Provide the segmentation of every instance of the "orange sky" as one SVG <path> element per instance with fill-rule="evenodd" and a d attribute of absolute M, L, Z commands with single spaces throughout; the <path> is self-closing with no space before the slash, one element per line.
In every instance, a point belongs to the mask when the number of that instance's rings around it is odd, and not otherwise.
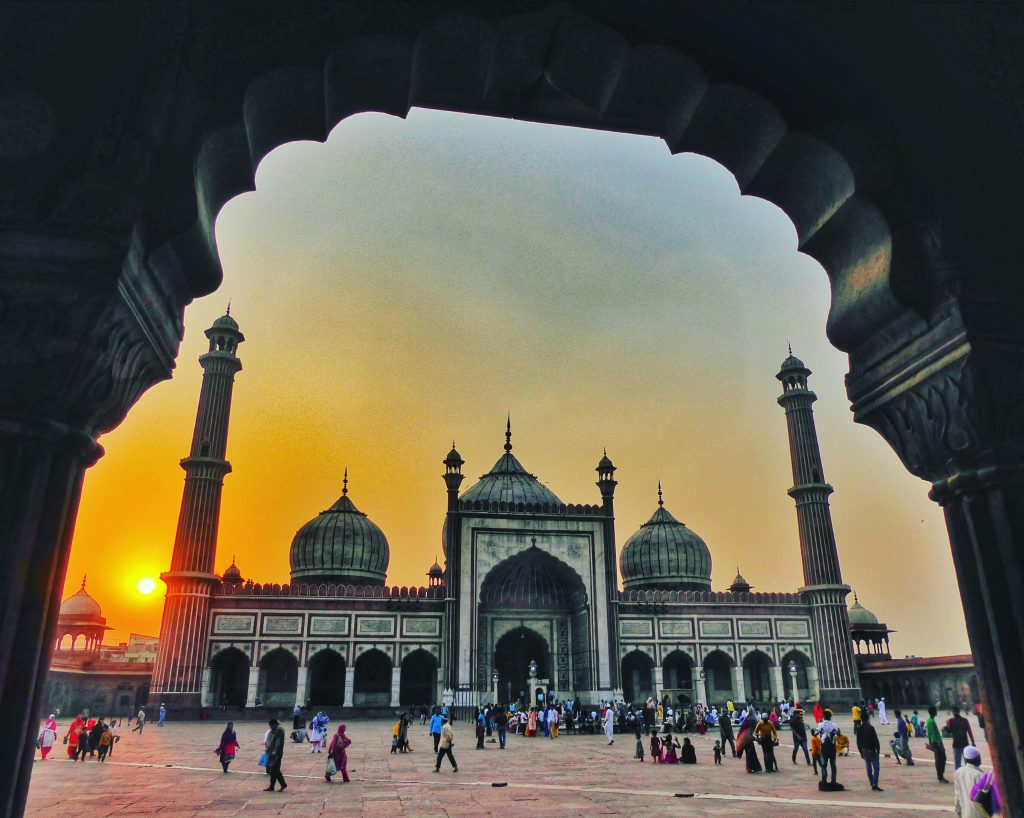
<path fill-rule="evenodd" d="M 347 465 L 352 500 L 386 531 L 391 547 L 390 584 L 420 584 L 440 545 L 445 499 L 441 462 L 454 437 L 467 464 L 465 489 L 500 456 L 506 412 L 511 412 L 516 456 L 566 502 L 598 502 L 594 468 L 604 446 L 618 467 L 617 536 L 619 547 L 653 511 L 660 477 L 667 507 L 705 539 L 712 551 L 714 588 L 726 588 L 738 567 L 757 590 L 794 590 L 802 584 L 785 425 L 774 377 L 789 342 L 810 367 L 826 477 L 836 488 L 832 506 L 844 577 L 866 605 L 897 631 L 891 642 L 895 656 L 967 652 L 968 644 L 942 515 L 876 432 L 853 424 L 842 384 L 848 361 L 824 337 L 828 279 L 815 261 L 796 253 L 793 226 L 774 205 L 740 195 L 730 174 L 709 159 L 670 153 L 653 139 L 416 110 L 406 121 L 369 113 L 340 123 L 325 145 L 297 142 L 274 151 L 259 168 L 256 191 L 229 202 L 217 224 L 226 280 L 218 292 L 190 306 L 175 378 L 150 390 L 118 429 L 101 439 L 107 454 L 87 475 L 65 590 L 76 591 L 84 573 L 113 630 L 107 641 L 158 631 L 164 586 L 147 598 L 133 590 L 140 576 L 157 576 L 169 563 L 184 475 L 177 463 L 188 451 L 201 375 L 196 359 L 205 350 L 204 330 L 230 300 L 244 334 L 227 451 L 235 471 L 225 480 L 217 569 L 236 558 L 244 576 L 261 581 L 288 581 L 288 547 L 297 528 L 336 500 Z"/>

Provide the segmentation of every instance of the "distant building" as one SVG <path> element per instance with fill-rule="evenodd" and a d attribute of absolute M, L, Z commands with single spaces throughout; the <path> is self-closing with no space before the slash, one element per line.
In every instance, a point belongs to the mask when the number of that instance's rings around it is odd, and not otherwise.
<path fill-rule="evenodd" d="M 597 465 L 596 502 L 567 503 L 523 466 L 512 450 L 510 423 L 506 427 L 504 451 L 471 488 L 461 492 L 463 459 L 454 446 L 443 461 L 448 504 L 441 538 L 445 565 L 431 565 L 426 588 L 388 587 L 390 548 L 384 532 L 352 501 L 346 472 L 339 500 L 297 530 L 290 547 L 291 582 L 282 585 L 244 580 L 234 560 L 222 577 L 214 572 L 221 490 L 231 466 L 225 457 L 233 378 L 243 368 L 236 351 L 245 338 L 229 313 L 206 330 L 210 349 L 199 358 L 204 374 L 191 449 L 181 464 L 186 477 L 170 569 L 162 575 L 167 591 L 153 681 L 153 699 L 187 714 L 218 706 L 288 711 L 295 705 L 383 709 L 442 701 L 459 705 L 495 700 L 576 697 L 585 702 L 617 698 L 640 702 L 650 695 L 676 702 L 769 701 L 791 696 L 840 702 L 861 696 L 839 561 L 829 508 L 832 487 L 825 481 L 811 407 L 816 398 L 806 385 L 810 370 L 795 356 L 786 357 L 778 374 L 789 433 L 804 587 L 790 592 L 755 592 L 739 574 L 725 590 L 712 590 L 712 556 L 707 544 L 664 506 L 660 486 L 655 511 L 617 554 L 614 511 L 615 467 L 606 453 Z"/>
<path fill-rule="evenodd" d="M 51 662 L 44 705 L 46 712 L 76 713 L 86 711 L 95 716 L 126 716 L 136 711 L 147 699 L 158 639 L 132 633 L 128 640 L 115 647 L 103 645 L 104 633 L 109 630 L 99 604 L 85 589 L 84 578 L 80 590 L 63 601 L 59 614 L 55 647 Z"/>
<path fill-rule="evenodd" d="M 884 697 L 891 707 L 925 707 L 933 705 L 943 709 L 955 706 L 967 708 L 980 701 L 977 677 L 972 655 L 892 658 L 888 638 L 892 630 L 861 604 L 855 593 L 854 604 L 849 611 L 851 635 L 865 698 L 876 699 Z"/>

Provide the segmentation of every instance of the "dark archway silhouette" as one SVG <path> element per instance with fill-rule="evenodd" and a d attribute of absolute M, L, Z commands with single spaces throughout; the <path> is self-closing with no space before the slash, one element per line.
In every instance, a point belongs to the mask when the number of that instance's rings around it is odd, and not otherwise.
<path fill-rule="evenodd" d="M 223 650 L 216 654 L 211 662 L 211 681 L 210 686 L 212 706 L 244 707 L 247 701 L 250 663 L 248 657 L 239 649 L 232 647 Z"/>
<path fill-rule="evenodd" d="M 391 698 L 392 668 L 390 659 L 380 650 L 372 649 L 361 654 L 356 660 L 354 670 L 354 682 L 353 705 L 358 706 L 386 706 L 390 704 Z"/>
<path fill-rule="evenodd" d="M 283 648 L 278 648 L 265 655 L 259 664 L 260 672 L 258 691 L 262 706 L 270 708 L 292 707 L 297 702 L 298 661 L 292 653 Z"/>
<path fill-rule="evenodd" d="M 333 707 L 343 706 L 345 701 L 346 664 L 343 657 L 332 649 L 326 648 L 319 651 L 308 661 L 308 701 L 312 707 L 328 706 Z"/>
<path fill-rule="evenodd" d="M 748 654 L 743 660 L 746 691 L 749 699 L 761 705 L 773 702 L 773 693 L 771 683 L 771 659 L 764 652 L 755 650 Z"/>
<path fill-rule="evenodd" d="M 733 671 L 736 665 L 735 661 L 727 654 L 720 650 L 711 651 L 704 659 L 703 667 L 705 678 L 705 684 L 709 700 L 708 704 L 717 704 L 721 707 L 726 701 L 731 699 L 738 705 L 736 689 L 734 688 Z"/>
<path fill-rule="evenodd" d="M 697 689 L 695 676 L 693 672 L 694 667 L 692 657 L 680 650 L 676 650 L 667 655 L 662 664 L 663 677 L 665 689 L 674 705 L 688 704 L 694 701 L 702 701 L 704 697 L 704 692 Z"/>
<path fill-rule="evenodd" d="M 533 702 L 535 697 L 529 686 L 529 663 L 534 660 L 537 664 L 537 678 L 550 678 L 550 652 L 546 641 L 541 635 L 526 627 L 519 627 L 503 635 L 496 643 L 494 655 L 494 667 L 499 675 L 499 697 L 511 696 L 512 700 L 521 699 L 525 702 Z"/>
<path fill-rule="evenodd" d="M 621 663 L 623 690 L 626 701 L 638 704 L 645 701 L 649 697 L 654 697 L 660 701 L 660 691 L 655 690 L 654 671 L 654 662 L 648 654 L 635 650 L 624 656 Z"/>
<path fill-rule="evenodd" d="M 437 701 L 437 685 L 438 663 L 436 658 L 426 650 L 419 649 L 412 652 L 403 659 L 401 666 L 400 691 L 400 705 L 405 706 L 432 705 Z"/>

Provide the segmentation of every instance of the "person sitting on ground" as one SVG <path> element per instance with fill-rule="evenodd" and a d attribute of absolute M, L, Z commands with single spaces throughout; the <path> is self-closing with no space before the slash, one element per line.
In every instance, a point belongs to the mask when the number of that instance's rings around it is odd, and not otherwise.
<path fill-rule="evenodd" d="M 679 762 L 678 753 L 680 746 L 678 740 L 673 737 L 671 733 L 667 733 L 662 744 L 662 763 L 669 764 L 675 764 Z"/>
<path fill-rule="evenodd" d="M 686 764 L 696 764 L 697 762 L 695 748 L 688 737 L 684 737 L 683 746 L 682 746 L 680 755 L 681 763 Z"/>

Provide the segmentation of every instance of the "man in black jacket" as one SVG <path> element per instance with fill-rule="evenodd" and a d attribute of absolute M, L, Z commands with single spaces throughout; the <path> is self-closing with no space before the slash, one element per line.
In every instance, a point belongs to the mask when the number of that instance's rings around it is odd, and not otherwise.
<path fill-rule="evenodd" d="M 281 772 L 281 767 L 285 737 L 285 733 L 277 719 L 269 719 L 270 733 L 267 739 L 267 746 L 268 764 L 267 769 L 270 776 L 270 785 L 265 791 L 270 792 L 274 791 L 275 782 L 280 782 L 280 791 L 284 791 L 288 787 Z"/>
<path fill-rule="evenodd" d="M 730 713 L 724 708 L 723 708 L 718 718 L 719 727 L 721 739 L 721 744 L 723 751 L 727 743 L 730 745 L 733 758 L 738 757 L 736 750 Z"/>
<path fill-rule="evenodd" d="M 806 728 L 803 718 L 804 711 L 798 708 L 794 710 L 789 722 L 792 733 L 793 742 L 792 763 L 796 764 L 798 751 L 802 749 L 804 754 L 807 766 L 811 766 L 811 760 L 809 755 Z"/>
<path fill-rule="evenodd" d="M 883 791 L 878 785 L 880 766 L 880 743 L 875 728 L 870 722 L 870 713 L 866 708 L 862 710 L 860 727 L 857 733 L 857 744 L 858 750 L 866 766 L 867 775 L 873 791 Z"/>

